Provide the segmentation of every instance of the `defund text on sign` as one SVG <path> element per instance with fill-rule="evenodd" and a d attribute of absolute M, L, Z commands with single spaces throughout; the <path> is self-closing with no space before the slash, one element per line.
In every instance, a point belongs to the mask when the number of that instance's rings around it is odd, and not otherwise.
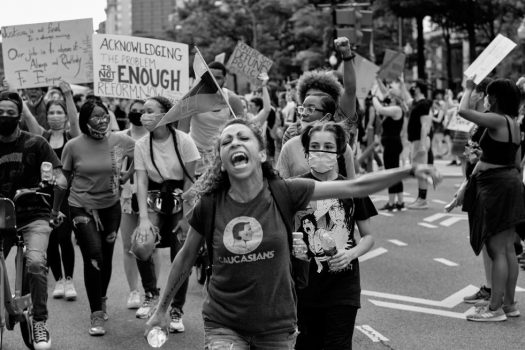
<path fill-rule="evenodd" d="M 234 51 L 228 63 L 228 68 L 234 72 L 240 73 L 250 78 L 253 82 L 257 82 L 257 76 L 262 72 L 268 72 L 273 63 L 271 60 L 264 56 L 256 50 L 241 42 L 239 42 Z"/>

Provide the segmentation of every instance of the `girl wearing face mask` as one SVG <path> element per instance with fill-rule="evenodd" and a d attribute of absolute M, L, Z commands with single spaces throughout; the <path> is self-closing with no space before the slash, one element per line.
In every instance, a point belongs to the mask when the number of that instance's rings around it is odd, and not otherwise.
<path fill-rule="evenodd" d="M 123 250 L 123 261 L 124 269 L 130 292 L 129 293 L 126 305 L 127 309 L 137 309 L 141 306 L 141 302 L 138 281 L 139 274 L 135 256 L 130 252 L 131 248 L 131 237 L 134 230 L 138 224 L 138 210 L 136 198 L 136 189 L 137 185 L 136 176 L 132 176 L 130 180 L 122 185 L 121 200 L 122 215 L 121 219 L 120 228 Z M 136 141 L 148 134 L 148 130 L 143 126 L 140 120 L 144 112 L 144 101 L 140 100 L 133 100 L 129 106 L 128 118 L 129 122 L 129 128 L 117 133 L 122 133 L 132 138 Z M 131 164 L 122 164 L 125 169 L 129 168 Z"/>
<path fill-rule="evenodd" d="M 374 243 L 370 227 L 370 217 L 378 214 L 369 197 L 362 198 L 331 199 L 311 201 L 307 208 L 297 214 L 295 222 L 299 223 L 302 216 L 309 215 L 315 217 L 317 228 L 325 231 L 335 242 L 337 253 L 331 257 L 326 252 L 317 253 L 316 242 L 309 242 L 309 235 L 302 236 L 309 248 L 309 254 L 312 258 L 311 262 L 308 287 L 298 291 L 298 316 L 299 334 L 295 349 L 351 349 L 353 332 L 357 311 L 360 306 L 360 291 L 359 264 L 357 258 L 370 250 Z M 342 156 L 346 146 L 344 129 L 338 124 L 331 122 L 321 122 L 305 128 L 301 137 L 301 141 L 307 156 L 310 172 L 300 177 L 321 181 L 345 180 L 337 171 L 337 158 Z M 354 237 L 356 222 L 359 229 L 360 239 Z"/>
<path fill-rule="evenodd" d="M 139 216 L 139 225 L 135 234 L 138 242 L 148 235 L 158 233 L 160 237 L 160 244 L 156 247 L 169 247 L 171 261 L 183 245 L 176 234 L 180 231 L 184 235 L 187 231 L 188 225 L 184 215 L 189 208 L 180 208 L 181 203 L 169 202 L 173 200 L 172 193 L 179 191 L 186 191 L 191 187 L 195 170 L 195 163 L 200 157 L 197 147 L 189 135 L 176 129 L 171 125 L 157 126 L 164 115 L 173 106 L 168 99 L 161 97 L 154 97 L 146 100 L 141 121 L 143 125 L 149 132 L 146 136 L 137 141 L 135 151 L 135 169 L 137 173 L 137 196 Z M 154 310 L 158 302 L 159 294 L 156 269 L 160 268 L 159 261 L 155 261 L 154 257 L 138 257 L 137 263 L 145 294 L 143 303 L 136 313 L 137 318 L 148 318 Z M 172 301 L 172 307 L 170 312 L 171 320 L 169 327 L 171 332 L 181 332 L 185 330 L 182 321 L 182 311 L 185 301 L 188 282 L 187 280 Z M 163 194 L 161 205 L 155 198 L 155 193 Z"/>
<path fill-rule="evenodd" d="M 130 174 L 121 172 L 123 162 L 126 157 L 132 161 L 135 141 L 129 136 L 110 132 L 110 118 L 107 108 L 100 101 L 86 101 L 80 110 L 79 125 L 82 134 L 68 142 L 64 148 L 62 155 L 63 170 L 70 183 L 70 192 L 68 200 L 70 207 L 70 214 L 78 244 L 82 253 L 84 264 L 84 280 L 91 311 L 91 325 L 88 333 L 93 336 L 105 335 L 104 323 L 109 317 L 106 311 L 106 295 L 111 276 L 113 250 L 121 218 L 120 197 L 120 184 L 128 180 Z"/>

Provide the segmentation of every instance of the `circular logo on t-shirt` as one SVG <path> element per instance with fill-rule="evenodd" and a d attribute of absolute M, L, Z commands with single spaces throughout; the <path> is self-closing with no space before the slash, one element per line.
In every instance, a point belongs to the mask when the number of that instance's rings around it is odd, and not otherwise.
<path fill-rule="evenodd" d="M 248 254 L 257 248 L 261 243 L 263 236 L 263 231 L 259 222 L 255 219 L 251 217 L 242 216 L 233 219 L 226 225 L 223 237 L 223 242 L 226 249 L 232 253 L 239 254 Z"/>

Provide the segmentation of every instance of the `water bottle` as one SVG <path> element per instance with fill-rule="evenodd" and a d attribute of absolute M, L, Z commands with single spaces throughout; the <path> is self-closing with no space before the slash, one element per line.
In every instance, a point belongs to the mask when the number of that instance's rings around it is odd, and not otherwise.
<path fill-rule="evenodd" d="M 147 336 L 147 340 L 149 345 L 154 348 L 158 348 L 162 347 L 167 340 L 167 334 L 164 330 L 157 326 L 152 328 L 149 332 Z"/>
<path fill-rule="evenodd" d="M 321 233 L 320 237 L 321 245 L 326 256 L 333 256 L 338 253 L 337 252 L 336 242 L 330 233 L 326 231 L 325 231 Z"/>
<path fill-rule="evenodd" d="M 53 165 L 49 162 L 43 162 L 42 161 L 40 171 L 41 169 L 41 181 L 45 183 L 50 182 L 52 181 L 53 177 Z"/>

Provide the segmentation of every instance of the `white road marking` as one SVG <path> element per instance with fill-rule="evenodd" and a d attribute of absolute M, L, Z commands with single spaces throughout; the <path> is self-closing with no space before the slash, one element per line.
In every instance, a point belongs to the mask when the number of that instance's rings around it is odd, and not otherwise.
<path fill-rule="evenodd" d="M 393 244 L 397 245 L 398 246 L 407 246 L 407 244 L 399 240 L 395 239 L 390 239 L 392 240 L 387 240 Z"/>
<path fill-rule="evenodd" d="M 516 292 L 525 292 L 525 289 L 518 286 L 516 288 Z"/>
<path fill-rule="evenodd" d="M 447 202 L 440 200 L 435 199 L 431 201 L 438 204 L 444 204 L 442 205 L 448 204 Z"/>
<path fill-rule="evenodd" d="M 428 222 L 432 222 L 437 221 L 441 219 L 448 218 L 467 218 L 467 215 L 465 214 L 442 213 L 437 213 L 435 214 L 430 216 L 423 219 L 424 221 Z"/>
<path fill-rule="evenodd" d="M 387 213 L 382 211 L 378 211 L 378 214 L 384 216 L 389 217 L 393 217 L 394 215 L 390 213 Z"/>
<path fill-rule="evenodd" d="M 383 341 L 385 342 L 390 340 L 372 328 L 371 326 L 367 325 L 363 325 L 361 326 L 356 326 L 355 328 L 360 331 L 374 342 L 379 342 Z"/>
<path fill-rule="evenodd" d="M 458 264 L 449 260 L 442 258 L 434 258 L 433 260 L 437 262 L 441 263 L 447 266 L 453 267 L 455 266 L 459 266 Z"/>
<path fill-rule="evenodd" d="M 473 313 L 474 307 L 471 308 L 464 313 L 460 313 L 442 310 L 423 307 L 401 304 L 386 302 L 375 300 L 370 300 L 370 302 L 377 306 L 394 309 L 415 312 L 435 315 L 453 318 L 460 319 L 466 319 L 466 315 Z"/>
<path fill-rule="evenodd" d="M 429 228 L 433 228 L 432 229 L 439 227 L 438 226 L 426 223 L 424 223 L 420 222 L 419 224 L 418 222 L 418 225 Z"/>
<path fill-rule="evenodd" d="M 444 308 L 453 308 L 462 303 L 464 297 L 472 294 L 478 291 L 479 287 L 470 285 L 440 301 L 413 297 L 401 295 L 386 293 L 372 291 L 366 290 L 362 290 L 362 295 L 370 296 L 371 297 L 387 299 L 411 303 L 422 304 L 422 305 L 433 306 Z"/>
<path fill-rule="evenodd" d="M 467 220 L 469 219 L 466 217 L 452 217 L 440 222 L 441 227 L 442 226 L 449 227 L 454 224 L 460 221 Z"/>
<path fill-rule="evenodd" d="M 359 262 L 363 262 L 370 259 L 374 258 L 387 252 L 388 252 L 388 250 L 382 247 L 375 249 L 370 251 L 363 255 L 358 258 Z"/>

